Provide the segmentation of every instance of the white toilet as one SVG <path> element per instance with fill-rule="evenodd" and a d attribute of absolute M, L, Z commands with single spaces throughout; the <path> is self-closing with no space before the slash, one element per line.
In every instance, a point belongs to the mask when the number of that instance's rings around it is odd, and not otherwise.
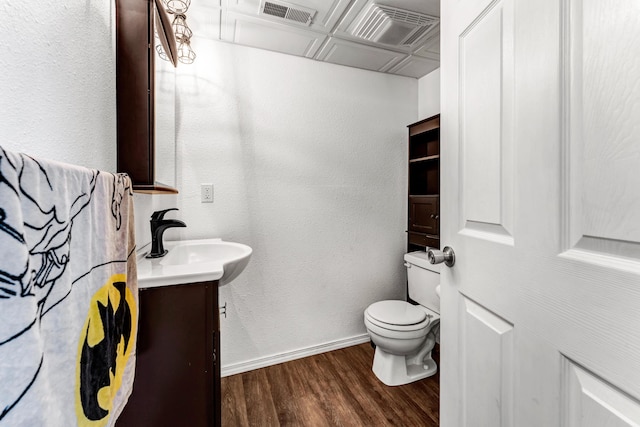
<path fill-rule="evenodd" d="M 365 310 L 364 319 L 367 330 L 376 347 L 372 371 L 383 383 L 390 386 L 403 385 L 434 375 L 437 371 L 437 365 L 431 357 L 431 353 L 439 334 L 440 310 L 439 290 L 440 276 L 440 265 L 433 265 L 429 263 L 426 252 L 411 252 L 404 255 L 407 272 L 409 297 L 421 305 L 415 305 L 399 300 L 389 300 L 373 303 Z"/>

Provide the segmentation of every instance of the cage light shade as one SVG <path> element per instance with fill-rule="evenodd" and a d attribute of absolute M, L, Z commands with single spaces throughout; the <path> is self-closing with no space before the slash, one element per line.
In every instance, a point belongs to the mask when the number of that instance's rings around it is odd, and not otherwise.
<path fill-rule="evenodd" d="M 159 45 L 158 43 L 155 48 L 157 52 L 159 57 L 164 60 L 169 61 L 169 59 L 160 43 Z"/>
<path fill-rule="evenodd" d="M 188 26 L 186 22 L 186 16 L 183 14 L 176 14 L 173 21 L 172 26 L 177 41 L 184 40 L 189 40 L 193 35 L 192 31 Z"/>
<path fill-rule="evenodd" d="M 163 0 L 166 6 L 168 11 L 175 14 L 182 14 L 186 12 L 190 6 L 191 0 Z"/>
<path fill-rule="evenodd" d="M 194 61 L 196 56 L 195 52 L 191 48 L 189 40 L 184 40 L 179 43 L 178 49 L 178 59 L 181 63 L 188 64 L 192 64 Z"/>

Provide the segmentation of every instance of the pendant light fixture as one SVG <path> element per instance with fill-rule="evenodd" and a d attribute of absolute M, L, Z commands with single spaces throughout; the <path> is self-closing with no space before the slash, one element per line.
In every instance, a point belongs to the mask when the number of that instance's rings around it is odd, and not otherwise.
<path fill-rule="evenodd" d="M 179 62 L 186 64 L 190 64 L 194 62 L 196 55 L 190 45 L 190 41 L 193 34 L 192 30 L 188 27 L 186 13 L 191 3 L 191 0 L 161 0 L 163 8 L 170 14 L 174 15 L 171 25 L 177 46 L 178 46 L 176 55 Z M 168 56 L 161 45 L 157 45 L 156 50 L 161 59 L 170 60 Z"/>

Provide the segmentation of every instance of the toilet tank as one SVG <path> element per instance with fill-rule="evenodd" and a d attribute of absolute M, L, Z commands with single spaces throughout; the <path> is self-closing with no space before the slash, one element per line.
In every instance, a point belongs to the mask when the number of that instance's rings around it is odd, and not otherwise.
<path fill-rule="evenodd" d="M 436 292 L 436 288 L 440 283 L 440 264 L 434 265 L 430 264 L 428 260 L 427 253 L 422 251 L 418 251 L 405 254 L 404 258 L 407 271 L 409 297 L 421 305 L 434 311 L 439 314 L 440 312 L 440 299 Z"/>

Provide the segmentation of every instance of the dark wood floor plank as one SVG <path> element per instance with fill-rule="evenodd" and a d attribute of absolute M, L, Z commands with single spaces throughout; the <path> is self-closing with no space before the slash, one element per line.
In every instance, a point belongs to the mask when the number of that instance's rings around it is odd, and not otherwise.
<path fill-rule="evenodd" d="M 319 376 L 317 371 L 311 376 L 309 372 L 309 358 L 305 358 L 286 363 L 286 368 L 291 369 L 291 373 L 299 382 L 301 389 L 297 390 L 300 397 L 300 406 L 303 413 L 304 420 L 302 425 L 307 426 L 317 425 L 319 426 L 328 427 L 333 425 L 326 413 L 326 403 L 323 404 L 321 395 L 316 392 L 317 388 L 321 387 L 324 382 L 324 378 Z"/>
<path fill-rule="evenodd" d="M 396 426 L 437 427 L 439 416 L 439 374 L 404 386 L 388 387 L 381 383 L 371 371 L 374 352 L 369 343 L 359 345 L 228 377 L 222 379 L 223 411 L 223 426 L 228 427 L 260 426 L 307 427 L 343 426 L 348 427 L 375 426 Z M 438 363 L 438 354 L 434 352 L 434 358 Z"/>
<path fill-rule="evenodd" d="M 247 415 L 247 411 L 243 385 L 242 376 L 236 375 L 224 378 L 221 383 L 222 409 L 223 426 L 245 427 L 249 426 Z"/>
<path fill-rule="evenodd" d="M 307 362 L 307 366 L 306 373 L 310 387 L 314 394 L 318 396 L 325 413 L 325 418 L 329 421 L 330 425 L 349 427 L 357 427 L 363 424 L 358 414 L 351 405 L 350 400 L 341 388 L 341 378 L 335 375 L 331 368 L 331 362 L 324 353 L 314 357 L 306 358 Z M 318 380 L 318 373 L 322 372 L 322 379 Z"/>
<path fill-rule="evenodd" d="M 285 368 L 286 364 L 280 364 L 272 366 L 265 370 L 271 389 L 272 398 L 277 414 L 279 422 L 281 426 L 290 426 L 303 425 L 299 400 L 291 397 L 299 394 L 300 387 L 297 380 L 292 378 L 290 370 Z"/>
<path fill-rule="evenodd" d="M 242 376 L 247 412 L 247 417 L 249 421 L 249 426 L 264 427 L 279 427 L 278 415 L 273 401 L 270 386 L 266 375 L 265 368 L 244 373 Z"/>

